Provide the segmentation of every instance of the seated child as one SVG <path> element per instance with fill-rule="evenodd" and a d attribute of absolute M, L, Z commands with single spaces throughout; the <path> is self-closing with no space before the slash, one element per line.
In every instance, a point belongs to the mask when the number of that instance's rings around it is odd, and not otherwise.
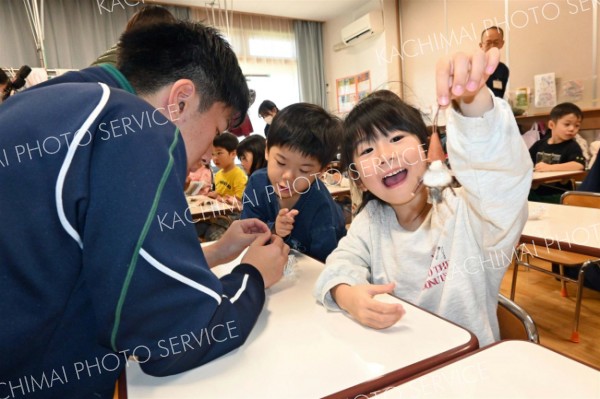
<path fill-rule="evenodd" d="M 267 166 L 267 162 L 265 158 L 266 143 L 266 139 L 258 135 L 250 135 L 240 142 L 237 148 L 237 155 L 244 169 L 248 176 L 252 175 L 256 170 L 261 169 Z"/>
<path fill-rule="evenodd" d="M 453 99 L 454 108 L 447 111 L 447 147 L 452 169 L 462 187 L 442 190 L 440 203 L 428 201 L 429 190 L 422 182 L 429 165 L 426 159 L 427 129 L 419 111 L 398 98 L 394 100 L 373 96 L 361 100 L 345 119 L 342 146 L 342 162 L 363 193 L 362 203 L 347 235 L 327 259 L 326 266 L 316 284 L 314 295 L 329 310 L 344 310 L 361 324 L 379 329 L 394 325 L 405 313 L 402 305 L 385 303 L 372 298 L 378 294 L 389 293 L 465 327 L 476 335 L 482 347 L 500 339 L 496 312 L 500 284 L 527 218 L 527 194 L 531 185 L 532 165 L 509 105 L 503 100 L 494 96 L 484 84 L 499 61 L 498 49 L 492 49 L 485 53 L 479 49 L 473 56 L 457 55 L 443 63 L 438 63 L 436 74 L 438 103 L 445 108 Z"/>
<path fill-rule="evenodd" d="M 209 165 L 210 161 L 203 158 L 192 167 L 187 180 L 189 185 L 186 191 L 186 195 L 207 195 L 211 191 L 212 187 L 213 175 Z"/>
<path fill-rule="evenodd" d="M 216 137 L 213 141 L 213 162 L 220 169 L 215 175 L 214 181 L 215 185 L 215 190 L 208 193 L 208 197 L 239 207 L 247 181 L 247 177 L 243 170 L 235 165 L 236 149 L 238 144 L 238 140 L 236 136 L 230 133 L 225 132 Z M 214 217 L 206 221 L 196 223 L 197 232 L 200 237 L 207 241 L 211 241 L 218 240 L 224 233 L 231 224 L 233 220 L 239 219 L 239 212 L 234 212 L 221 217 Z"/>
<path fill-rule="evenodd" d="M 299 103 L 287 107 L 276 114 L 271 125 L 267 142 L 268 167 L 254 172 L 250 178 L 244 195 L 241 219 L 258 218 L 264 222 L 292 248 L 323 261 L 337 245 L 338 241 L 346 232 L 341 208 L 334 202 L 328 190 L 318 177 L 336 154 L 341 134 L 341 123 L 339 119 L 331 115 L 319 106 L 305 103 Z"/>
<path fill-rule="evenodd" d="M 240 203 L 242 198 L 247 181 L 247 177 L 243 170 L 235 165 L 236 150 L 239 142 L 236 136 L 231 133 L 225 132 L 216 137 L 213 141 L 213 155 L 212 160 L 216 167 L 220 169 L 215 175 L 215 190 L 208 193 L 208 196 L 230 204 Z"/>
<path fill-rule="evenodd" d="M 585 160 L 580 146 L 574 139 L 579 130 L 583 115 L 579 107 L 571 103 L 561 103 L 551 110 L 548 126 L 551 130 L 551 135 L 535 143 L 529 150 L 536 172 L 584 170 L 585 166 Z M 545 184 L 531 190 L 529 200 L 542 202 L 559 203 L 561 195 L 566 191 L 574 189 L 570 184 L 553 183 L 555 184 Z"/>

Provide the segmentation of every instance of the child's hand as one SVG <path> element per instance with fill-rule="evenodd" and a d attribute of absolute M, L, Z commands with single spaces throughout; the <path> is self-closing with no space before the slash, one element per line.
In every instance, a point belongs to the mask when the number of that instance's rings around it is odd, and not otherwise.
<path fill-rule="evenodd" d="M 478 48 L 472 55 L 457 53 L 439 60 L 436 67 L 436 91 L 438 102 L 442 107 L 447 107 L 452 99 L 459 100 L 461 112 L 467 116 L 480 116 L 486 111 L 492 108 L 493 102 L 490 94 L 485 90 L 481 90 L 485 85 L 488 78 L 494 71 L 499 63 L 500 54 L 498 48 L 493 48 L 485 52 Z"/>
<path fill-rule="evenodd" d="M 217 199 L 218 195 L 215 191 L 210 191 L 207 195 L 208 197 L 213 199 Z"/>
<path fill-rule="evenodd" d="M 219 196 L 217 197 L 217 201 L 231 205 L 233 202 L 233 198 L 235 198 L 229 195 L 225 195 L 227 196 Z"/>
<path fill-rule="evenodd" d="M 286 208 L 282 208 L 279 212 L 275 222 L 275 233 L 279 236 L 283 238 L 288 236 L 292 232 L 295 219 L 299 212 L 298 210 L 292 210 L 290 211 Z"/>
<path fill-rule="evenodd" d="M 371 284 L 352 286 L 341 284 L 335 287 L 331 290 L 333 298 L 339 306 L 347 312 L 360 323 L 366 326 L 377 329 L 381 329 L 389 327 L 396 323 L 406 313 L 401 304 L 391 304 L 378 301 L 373 298 L 375 295 L 393 292 L 395 286 L 394 282 L 383 285 L 375 285 Z"/>
<path fill-rule="evenodd" d="M 544 162 L 540 162 L 536 164 L 534 168 L 534 171 L 539 172 L 544 172 L 553 171 L 554 169 L 552 165 Z"/>

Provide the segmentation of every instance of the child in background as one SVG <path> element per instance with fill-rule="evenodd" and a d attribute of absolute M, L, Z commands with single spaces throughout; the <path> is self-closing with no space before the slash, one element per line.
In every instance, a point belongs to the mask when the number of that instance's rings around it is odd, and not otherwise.
<path fill-rule="evenodd" d="M 252 175 L 256 170 L 261 169 L 267 166 L 267 162 L 265 158 L 266 143 L 266 139 L 258 135 L 250 135 L 240 142 L 237 148 L 237 155 L 244 169 L 248 176 Z"/>
<path fill-rule="evenodd" d="M 236 136 L 230 133 L 225 132 L 216 137 L 213 141 L 213 163 L 221 169 L 215 174 L 215 191 L 208 192 L 207 196 L 232 205 L 236 208 L 239 208 L 247 180 L 247 177 L 243 170 L 235 165 L 236 149 L 238 144 L 238 140 Z M 233 212 L 228 214 L 211 218 L 209 220 L 196 223 L 196 229 L 199 237 L 207 241 L 214 241 L 219 239 L 229 227 L 233 221 L 240 218 L 240 212 Z"/>
<path fill-rule="evenodd" d="M 279 110 L 275 104 L 275 103 L 269 100 L 264 100 L 260 105 L 258 111 L 260 119 L 261 117 L 266 123 L 264 130 L 265 137 L 268 138 L 270 126 L 274 117 Z"/>
<path fill-rule="evenodd" d="M 203 158 L 193 166 L 188 176 L 189 183 L 188 190 L 186 190 L 186 195 L 188 192 L 194 185 L 194 181 L 201 185 L 201 188 L 198 190 L 194 189 L 195 193 L 193 192 L 189 192 L 189 195 L 206 195 L 212 190 L 213 175 L 209 165 L 210 161 L 207 159 Z"/>
<path fill-rule="evenodd" d="M 551 135 L 533 144 L 529 151 L 536 172 L 561 171 L 576 171 L 585 169 L 585 160 L 581 148 L 575 139 L 580 127 L 583 116 L 582 112 L 578 106 L 569 102 L 556 105 L 551 111 L 548 126 L 551 131 Z M 553 183 L 541 186 L 531 190 L 528 200 L 553 203 L 560 203 L 560 196 L 566 191 L 574 189 L 570 184 Z"/>
<path fill-rule="evenodd" d="M 230 133 L 225 132 L 215 138 L 213 142 L 213 162 L 216 167 L 220 169 L 215 175 L 215 190 L 208 193 L 208 197 L 232 204 L 241 203 L 242 198 L 247 181 L 247 177 L 243 170 L 242 170 L 235 165 L 236 150 L 239 142 L 236 136 Z"/>
<path fill-rule="evenodd" d="M 267 142 L 267 167 L 254 172 L 250 178 L 245 192 L 241 219 L 256 217 L 264 222 L 292 248 L 322 261 L 333 251 L 339 240 L 346 232 L 341 208 L 334 202 L 328 190 L 318 177 L 336 154 L 341 135 L 341 121 L 317 105 L 304 103 L 299 103 L 287 107 L 276 114 L 272 124 Z"/>
<path fill-rule="evenodd" d="M 378 294 L 390 293 L 473 331 L 482 347 L 498 340 L 497 299 L 501 282 L 527 217 L 527 195 L 531 182 L 532 165 L 508 103 L 492 95 L 484 84 L 499 62 L 498 49 L 492 49 L 485 53 L 479 50 L 471 56 L 460 54 L 439 63 L 436 70 L 438 103 L 443 107 L 454 104 L 447 114 L 448 151 L 453 171 L 463 187 L 442 191 L 442 203 L 428 203 L 428 189 L 421 183 L 427 168 L 426 155 L 427 129 L 419 111 L 402 101 L 370 96 L 360 102 L 345 119 L 342 161 L 363 192 L 363 201 L 347 235 L 329 257 L 315 288 L 315 297 L 328 309 L 346 311 L 361 324 L 378 329 L 386 328 L 396 323 L 405 313 L 401 305 L 380 302 L 372 297 Z"/>

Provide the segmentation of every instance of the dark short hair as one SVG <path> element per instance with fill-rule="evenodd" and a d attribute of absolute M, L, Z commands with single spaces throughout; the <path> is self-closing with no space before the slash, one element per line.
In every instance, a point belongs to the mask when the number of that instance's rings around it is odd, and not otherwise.
<path fill-rule="evenodd" d="M 342 167 L 352 174 L 351 166 L 358 143 L 363 140 L 375 140 L 380 133 L 387 137 L 393 131 L 404 131 L 415 135 L 423 146 L 424 151 L 427 151 L 428 143 L 428 131 L 420 111 L 405 102 L 393 92 L 385 90 L 375 92 L 363 99 L 353 108 L 344 121 L 344 136 L 342 142 L 341 159 Z M 363 209 L 370 200 L 378 198 L 368 191 L 364 191 L 361 204 L 357 212 Z"/>
<path fill-rule="evenodd" d="M 487 28 L 482 31 L 480 41 L 483 41 L 483 38 L 485 34 L 488 30 L 494 29 L 500 32 L 500 33 L 503 39 L 504 37 L 504 33 L 503 29 L 497 26 L 492 26 Z"/>
<path fill-rule="evenodd" d="M 266 113 L 274 110 L 277 112 L 279 111 L 275 103 L 269 100 L 264 100 L 260 105 L 258 109 L 259 116 L 260 115 L 262 115 Z"/>
<path fill-rule="evenodd" d="M 568 102 L 564 102 L 553 107 L 550 113 L 550 119 L 555 122 L 561 118 L 565 116 L 570 114 L 574 114 L 578 119 L 583 120 L 583 114 L 580 108 L 576 105 L 572 103 Z"/>
<path fill-rule="evenodd" d="M 218 147 L 226 149 L 229 152 L 235 151 L 239 143 L 238 138 L 233 134 L 228 132 L 224 132 L 214 138 L 213 143 L 213 147 Z"/>
<path fill-rule="evenodd" d="M 197 23 L 179 21 L 175 23 L 161 23 L 134 29 L 123 34 L 118 45 L 118 58 L 117 67 L 130 82 L 138 94 L 151 94 L 163 87 L 180 79 L 189 79 L 193 82 L 200 97 L 200 112 L 206 111 L 216 102 L 221 102 L 232 108 L 236 119 L 231 123 L 235 126 L 244 120 L 249 104 L 249 92 L 245 78 L 240 68 L 235 54 L 229 45 L 216 29 Z"/>
<path fill-rule="evenodd" d="M 135 29 L 154 24 L 163 23 L 175 23 L 177 20 L 170 11 L 163 7 L 158 5 L 146 5 L 135 13 L 128 21 L 125 30 L 125 32 Z"/>
<path fill-rule="evenodd" d="M 274 146 L 283 147 L 300 152 L 304 156 L 315 158 L 323 167 L 333 160 L 337 153 L 342 131 L 342 124 L 340 119 L 330 114 L 321 107 L 313 104 L 305 103 L 298 103 L 289 106 L 278 112 L 273 119 L 269 132 L 267 143 L 268 150 Z"/>
<path fill-rule="evenodd" d="M 0 84 L 4 84 L 8 83 L 10 79 L 4 70 L 0 68 Z"/>
<path fill-rule="evenodd" d="M 253 158 L 249 173 L 250 176 L 255 171 L 259 169 L 263 168 L 267 166 L 267 162 L 265 156 L 266 141 L 264 137 L 255 134 L 247 137 L 241 141 L 238 145 L 237 150 L 237 155 L 239 159 L 244 154 L 248 152 L 252 153 Z"/>

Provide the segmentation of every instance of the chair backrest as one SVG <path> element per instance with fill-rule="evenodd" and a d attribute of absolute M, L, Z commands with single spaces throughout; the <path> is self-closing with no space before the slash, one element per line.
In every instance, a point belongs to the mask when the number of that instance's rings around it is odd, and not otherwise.
<path fill-rule="evenodd" d="M 539 344 L 539 337 L 535 323 L 529 314 L 514 302 L 500 294 L 498 300 L 497 314 L 500 331 L 500 338 L 503 340 L 525 340 Z"/>
<path fill-rule="evenodd" d="M 561 204 L 568 205 L 585 207 L 594 208 L 600 208 L 600 195 L 599 193 L 580 191 L 568 191 L 561 195 Z"/>

